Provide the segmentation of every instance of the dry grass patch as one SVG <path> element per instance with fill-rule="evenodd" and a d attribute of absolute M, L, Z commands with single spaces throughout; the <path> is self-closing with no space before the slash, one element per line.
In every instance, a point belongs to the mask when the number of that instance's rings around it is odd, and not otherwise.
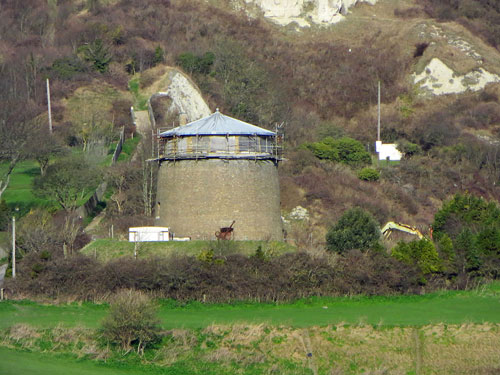
<path fill-rule="evenodd" d="M 418 328 L 410 327 L 387 327 L 367 325 L 350 326 L 341 324 L 331 326 L 300 329 L 285 326 L 273 327 L 262 324 L 256 325 L 213 325 L 201 330 L 191 330 L 177 329 L 166 332 L 164 342 L 156 349 L 152 349 L 152 355 L 142 361 L 162 366 L 171 366 L 177 363 L 212 363 L 226 369 L 231 369 L 237 373 L 250 366 L 292 374 L 310 371 L 315 374 L 335 375 L 346 374 L 414 374 L 418 372 L 423 374 L 495 374 L 500 370 L 500 357 L 497 352 L 500 345 L 500 324 L 476 324 L 448 325 L 443 324 L 431 325 Z M 36 351 L 63 352 L 104 360 L 112 354 L 109 349 L 98 345 L 96 332 L 79 328 L 69 329 L 58 327 L 52 330 L 38 330 L 26 325 L 16 325 L 3 334 L 1 342 L 3 346 L 20 347 Z"/>
<path fill-rule="evenodd" d="M 418 364 L 425 374 L 458 374 L 487 373 L 491 369 L 500 368 L 500 359 L 498 355 L 500 344 L 499 326 L 494 324 L 434 325 L 417 329 L 410 327 L 381 328 L 369 325 L 355 326 L 345 326 L 340 324 L 335 326 L 295 329 L 287 327 L 270 327 L 263 325 L 210 326 L 203 331 L 208 341 L 213 350 L 206 350 L 202 359 L 221 362 L 235 362 L 248 364 L 253 361 L 272 363 L 292 362 L 301 367 L 314 368 L 321 374 L 367 373 L 372 374 L 401 374 L 412 373 Z"/>

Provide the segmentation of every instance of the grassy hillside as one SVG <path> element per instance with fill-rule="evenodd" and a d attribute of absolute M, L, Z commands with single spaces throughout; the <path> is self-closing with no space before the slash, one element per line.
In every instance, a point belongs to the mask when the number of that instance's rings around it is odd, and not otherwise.
<path fill-rule="evenodd" d="M 9 186 L 2 197 L 11 208 L 18 207 L 22 215 L 28 212 L 30 208 L 38 206 L 47 207 L 52 206 L 50 201 L 36 197 L 33 193 L 33 180 L 40 175 L 40 169 L 37 163 L 33 161 L 25 161 L 18 164 L 11 176 Z M 0 173 L 7 168 L 6 163 L 0 163 Z"/>
<path fill-rule="evenodd" d="M 211 248 L 214 249 L 214 253 L 224 255 L 236 253 L 247 255 L 247 256 L 255 254 L 256 249 L 260 246 L 264 252 L 276 256 L 289 252 L 296 251 L 292 245 L 280 242 L 250 241 L 233 241 L 220 243 L 216 241 L 193 241 L 179 242 L 175 241 L 167 242 L 143 242 L 136 245 L 132 242 L 109 239 L 98 239 L 88 244 L 81 252 L 89 256 L 94 256 L 101 261 L 107 261 L 122 256 L 133 256 L 136 248 L 138 258 L 147 258 L 160 256 L 183 255 L 197 256 L 203 251 Z"/>
<path fill-rule="evenodd" d="M 66 374 L 70 371 L 76 375 L 105 374 L 119 375 L 134 374 L 166 374 L 173 375 L 196 374 L 237 374 L 253 375 L 277 372 L 290 375 L 329 374 L 414 374 L 418 373 L 441 374 L 496 374 L 500 368 L 496 354 L 499 343 L 498 325 L 484 324 L 445 325 L 441 324 L 419 328 L 395 328 L 389 329 L 366 326 L 347 327 L 342 325 L 308 329 L 272 328 L 260 325 L 219 326 L 215 325 L 199 331 L 179 329 L 171 331 L 168 339 L 158 349 L 142 358 L 134 353 L 124 354 L 112 354 L 104 348 L 97 348 L 90 338 L 90 333 L 80 330 L 35 331 L 28 326 L 17 326 L 2 342 L 9 342 L 10 348 L 0 348 L 1 355 L 0 370 L 3 374 Z M 36 341 L 26 338 L 27 332 L 40 338 Z"/>
<path fill-rule="evenodd" d="M 236 324 L 247 323 L 277 326 L 284 325 L 299 328 L 332 325 L 344 323 L 350 325 L 366 324 L 384 327 L 401 326 L 421 326 L 440 323 L 451 324 L 476 323 L 500 323 L 500 316 L 496 313 L 500 307 L 499 295 L 500 291 L 500 283 L 494 283 L 481 290 L 462 292 L 453 291 L 433 293 L 423 296 L 328 298 L 314 298 L 298 301 L 292 304 L 274 304 L 238 303 L 230 305 L 206 304 L 195 302 L 184 305 L 168 300 L 160 302 L 160 315 L 164 329 L 170 329 L 182 327 L 192 329 L 204 328 L 212 324 Z M 21 323 L 43 328 L 52 327 L 59 325 L 70 326 L 81 326 L 95 328 L 107 312 L 108 306 L 86 303 L 78 304 L 47 305 L 30 302 L 7 301 L 0 304 L 0 327 L 6 328 Z"/>
<path fill-rule="evenodd" d="M 135 368 L 124 369 L 117 366 L 107 365 L 90 361 L 78 360 L 76 358 L 60 356 L 56 357 L 51 355 L 9 349 L 1 347 L 0 352 L 2 359 L 0 363 L 0 372 L 5 375 L 29 374 L 34 375 L 43 375 L 49 373 L 55 375 L 65 375 L 69 373 L 76 375 L 129 375 L 142 373 L 141 369 Z"/>
<path fill-rule="evenodd" d="M 63 368 L 81 375 L 106 373 L 119 375 L 140 373 L 163 374 L 261 374 L 277 371 L 284 374 L 338 374 L 395 373 L 464 374 L 477 373 L 492 374 L 500 368 L 497 352 L 500 343 L 498 311 L 500 284 L 494 283 L 478 291 L 437 293 L 425 296 L 386 298 L 365 298 L 309 299 L 286 305 L 256 304 L 216 305 L 191 304 L 180 306 L 170 301 L 160 301 L 160 316 L 165 337 L 162 342 L 141 356 L 133 352 L 125 353 L 112 350 L 98 342 L 95 329 L 108 310 L 106 306 L 89 304 L 43 305 L 26 302 L 0 302 L 0 352 L 2 359 L 0 370 L 7 374 L 22 373 L 43 374 L 49 371 L 62 374 Z"/>
<path fill-rule="evenodd" d="M 69 144 L 83 146 L 109 137 L 109 125 L 130 127 L 129 108 L 134 104 L 142 110 L 157 73 L 171 66 L 180 66 L 197 84 L 212 109 L 219 107 L 222 112 L 270 129 L 276 123 L 285 123 L 287 160 L 281 167 L 282 207 L 286 212 L 299 205 L 310 209 L 311 227 L 293 235 L 298 238 L 310 233 L 321 243 L 327 227 L 351 206 L 362 206 L 375 215 L 380 224 L 393 220 L 426 228 L 443 200 L 457 192 L 467 190 L 498 201 L 497 137 L 500 126 L 499 85 L 491 85 L 481 92 L 440 97 L 424 98 L 412 83 L 412 73 L 423 71 L 430 60 L 437 57 L 460 74 L 481 68 L 500 74 L 495 6 L 481 3 L 473 13 L 465 1 L 442 4 L 429 0 L 378 1 L 375 5 L 360 4 L 352 8 L 344 21 L 327 27 L 316 26 L 298 31 L 293 27 L 278 27 L 251 10 L 252 18 L 237 10 L 234 2 L 222 1 L 201 2 L 197 0 L 162 2 L 150 0 L 140 4 L 127 1 L 67 1 L 61 4 L 39 0 L 26 13 L 14 3 L 5 7 L 4 45 L 0 53 L 8 71 L 6 85 L 20 89 L 1 91 L 18 95 L 9 99 L 20 103 L 34 101 L 40 114 L 45 111 L 42 73 L 51 79 L 55 132 Z M 415 144 L 415 153 L 398 164 L 384 165 L 373 163 L 382 176 L 378 182 L 359 182 L 356 168 L 345 168 L 332 161 L 320 161 L 300 146 L 305 143 L 345 135 L 356 139 L 372 151 L 376 130 L 376 80 L 382 82 L 382 137 L 384 141 Z M 126 214 L 133 223 L 141 213 L 139 194 L 133 195 L 134 188 L 127 192 L 135 202 Z M 43 20 L 39 29 L 31 25 L 20 30 L 20 19 Z M 19 68 L 27 64 L 32 67 L 29 76 Z"/>

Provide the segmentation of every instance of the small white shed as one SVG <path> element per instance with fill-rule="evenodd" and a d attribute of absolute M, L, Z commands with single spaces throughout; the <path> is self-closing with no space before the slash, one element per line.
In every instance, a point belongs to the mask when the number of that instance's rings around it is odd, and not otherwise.
<path fill-rule="evenodd" d="M 379 160 L 386 160 L 397 161 L 401 160 L 403 154 L 397 149 L 397 145 L 395 144 L 384 144 L 380 141 L 376 141 L 375 145 L 376 151 L 378 155 Z"/>
<path fill-rule="evenodd" d="M 168 227 L 129 227 L 129 242 L 157 242 L 168 241 L 172 240 L 173 236 Z"/>

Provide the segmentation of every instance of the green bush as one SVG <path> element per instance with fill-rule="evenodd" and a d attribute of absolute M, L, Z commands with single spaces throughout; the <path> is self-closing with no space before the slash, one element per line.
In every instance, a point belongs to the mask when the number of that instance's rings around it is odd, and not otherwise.
<path fill-rule="evenodd" d="M 408 158 L 412 156 L 420 154 L 422 151 L 421 147 L 417 144 L 404 140 L 400 140 L 397 145 L 397 149 L 404 154 L 406 158 Z"/>
<path fill-rule="evenodd" d="M 326 235 L 327 249 L 334 252 L 342 253 L 352 249 L 366 250 L 371 248 L 376 247 L 381 234 L 379 225 L 372 215 L 360 208 L 355 207 L 349 210 L 344 213 L 335 226 L 330 229 Z"/>
<path fill-rule="evenodd" d="M 56 77 L 65 80 L 69 80 L 80 74 L 85 73 L 89 70 L 85 63 L 76 56 L 72 56 L 70 57 L 65 57 L 55 60 L 52 65 L 50 69 Z"/>
<path fill-rule="evenodd" d="M 109 343 L 120 346 L 123 350 L 130 351 L 133 347 L 139 353 L 158 342 L 161 338 L 159 333 L 160 329 L 159 325 L 160 321 L 157 317 L 157 305 L 150 300 L 145 294 L 136 291 L 129 290 L 119 292 L 112 301 L 108 316 L 103 320 L 101 328 L 101 333 L 104 339 Z"/>
<path fill-rule="evenodd" d="M 92 42 L 81 46 L 78 48 L 78 52 L 82 54 L 84 60 L 88 62 L 92 65 L 93 69 L 101 73 L 107 72 L 110 63 L 112 59 L 112 55 L 109 48 L 104 44 L 103 40 L 97 39 Z"/>
<path fill-rule="evenodd" d="M 462 261 L 461 265 L 464 270 L 468 272 L 474 271 L 478 271 L 482 265 L 482 261 L 477 250 L 475 241 L 475 237 L 469 228 L 464 228 L 458 235 L 455 240 L 454 245 L 455 250 L 457 254 L 460 254 L 460 258 Z"/>
<path fill-rule="evenodd" d="M 164 54 L 164 50 L 160 47 L 162 46 L 158 46 L 155 48 L 155 52 L 153 60 L 153 65 L 156 65 L 164 62 L 165 59 Z"/>
<path fill-rule="evenodd" d="M 5 201 L 4 199 L 0 200 L 0 231 L 3 231 L 7 229 L 11 218 L 10 215 L 11 215 L 10 210 Z"/>
<path fill-rule="evenodd" d="M 451 239 L 447 234 L 442 234 L 444 235 L 441 235 L 437 242 L 439 253 L 440 256 L 443 261 L 444 262 L 448 264 L 454 260 L 455 256 L 455 254 L 452 240 Z"/>
<path fill-rule="evenodd" d="M 360 142 L 354 139 L 347 137 L 343 137 L 339 139 L 335 139 L 331 137 L 327 137 L 320 141 L 312 143 L 305 144 L 304 147 L 312 151 L 317 158 L 324 159 L 343 163 L 355 167 L 371 164 L 371 156 Z"/>
<path fill-rule="evenodd" d="M 435 215 L 433 226 L 435 235 L 439 237 L 441 233 L 446 232 L 453 240 L 464 227 L 469 228 L 473 233 L 477 233 L 487 227 L 493 227 L 500 228 L 500 210 L 495 202 L 488 202 L 481 197 L 477 197 L 470 194 L 456 194 L 451 200 L 443 204 L 443 206 Z"/>
<path fill-rule="evenodd" d="M 500 255 L 500 231 L 498 228 L 491 226 L 483 228 L 477 235 L 476 243 L 477 248 L 480 253 L 484 255 Z"/>
<path fill-rule="evenodd" d="M 365 181 L 378 181 L 380 177 L 380 173 L 375 169 L 367 167 L 364 168 L 358 172 L 358 178 Z"/>
<path fill-rule="evenodd" d="M 181 66 L 185 71 L 191 74 L 193 73 L 206 74 L 210 73 L 210 72 L 215 60 L 215 54 L 212 52 L 208 52 L 201 56 L 197 56 L 190 52 L 179 54 L 176 60 L 177 64 Z"/>
<path fill-rule="evenodd" d="M 401 241 L 392 249 L 391 254 L 393 257 L 406 264 L 417 266 L 423 275 L 425 275 L 437 272 L 441 270 L 441 261 L 433 243 L 426 239 L 422 239 L 420 240 L 416 240 L 408 243 L 403 241 Z"/>

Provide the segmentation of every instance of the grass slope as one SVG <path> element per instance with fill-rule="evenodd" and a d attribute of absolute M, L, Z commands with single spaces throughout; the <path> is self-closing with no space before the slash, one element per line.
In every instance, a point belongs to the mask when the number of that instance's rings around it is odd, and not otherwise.
<path fill-rule="evenodd" d="M 14 350 L 0 347 L 0 374 L 5 375 L 17 375 L 21 374 L 28 375 L 44 375 L 48 374 L 55 375 L 65 375 L 69 374 L 76 375 L 98 375 L 102 374 L 111 375 L 122 375 L 143 374 L 144 370 L 134 369 L 124 369 L 114 368 L 108 365 L 99 364 L 95 362 L 84 360 L 76 360 L 73 358 L 68 358 L 44 354 Z"/>
<path fill-rule="evenodd" d="M 168 256 L 176 254 L 183 255 L 198 255 L 202 251 L 212 248 L 216 254 L 220 254 L 238 253 L 246 255 L 250 255 L 254 254 L 260 245 L 263 251 L 275 255 L 279 255 L 287 252 L 291 252 L 295 251 L 295 247 L 282 242 L 252 241 L 229 241 L 218 243 L 215 241 L 203 241 L 193 241 L 179 242 L 175 241 L 167 242 L 146 242 L 138 243 L 137 248 L 138 258 L 146 258 L 154 256 Z M 102 261 L 107 261 L 122 256 L 134 256 L 134 251 L 135 243 L 126 241 L 122 241 L 111 239 L 98 239 L 87 245 L 81 252 L 90 256 L 95 256 Z"/>
<path fill-rule="evenodd" d="M 37 197 L 32 192 L 33 182 L 36 177 L 40 175 L 40 168 L 36 162 L 28 160 L 18 163 L 12 172 L 9 185 L 2 197 L 10 207 L 18 207 L 23 215 L 31 208 L 37 206 L 42 206 L 46 207 L 51 206 L 51 202 Z M 7 163 L 0 163 L 0 172 L 7 169 Z"/>
<path fill-rule="evenodd" d="M 298 328 L 302 327 L 323 326 L 342 323 L 352 325 L 363 323 L 380 326 L 420 326 L 439 323 L 451 324 L 474 323 L 500 323 L 500 283 L 496 282 L 479 291 L 457 291 L 441 292 L 420 296 L 333 298 L 323 298 L 300 300 L 292 304 L 281 305 L 252 303 L 224 304 L 212 304 L 190 303 L 182 307 L 171 301 L 162 301 L 159 314 L 164 328 L 170 329 L 183 327 L 193 329 L 206 327 L 213 324 L 263 323 L 276 326 L 285 325 Z M 85 303 L 81 304 L 48 305 L 19 301 L 5 301 L 0 303 L 0 328 L 5 328 L 18 323 L 24 323 L 39 327 L 53 327 L 59 324 L 67 326 L 81 325 L 85 327 L 96 328 L 107 312 L 107 305 Z"/>

